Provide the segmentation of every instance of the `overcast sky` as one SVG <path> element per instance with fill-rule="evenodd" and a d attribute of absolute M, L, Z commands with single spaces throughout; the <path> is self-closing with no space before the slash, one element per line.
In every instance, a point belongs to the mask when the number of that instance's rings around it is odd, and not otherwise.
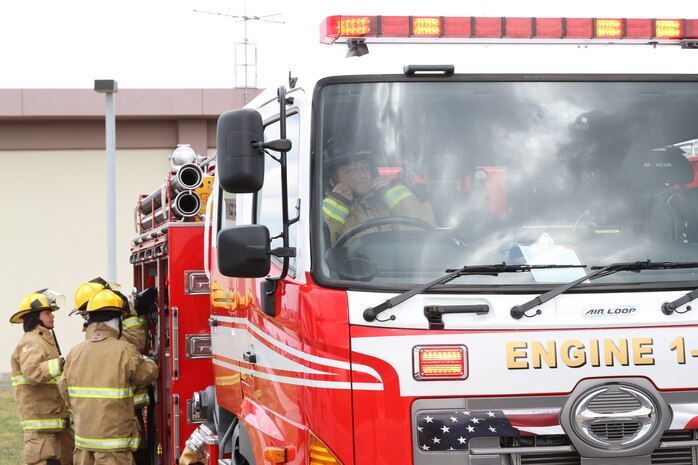
<path fill-rule="evenodd" d="M 101 0 L 4 0 L 0 2 L 2 58 L 0 88 L 92 88 L 94 79 L 116 79 L 121 88 L 224 88 L 243 84 L 244 76 L 241 72 L 245 60 L 239 56 L 236 67 L 236 44 L 245 41 L 245 23 L 231 16 L 258 16 L 274 22 L 247 21 L 247 39 L 256 45 L 257 83 L 260 88 L 279 84 L 270 80 L 270 70 L 289 66 L 299 54 L 309 55 L 318 42 L 319 23 L 325 16 L 336 14 L 537 16 L 698 18 L 698 2 L 689 0 L 665 0 L 658 2 L 635 0 L 589 0 L 583 1 L 539 0 L 431 0 L 427 2 L 402 0 L 302 1 L 295 2 L 275 0 L 126 0 L 108 2 Z M 251 56 L 247 63 L 255 64 Z"/>
<path fill-rule="evenodd" d="M 280 22 L 247 21 L 247 38 L 256 45 L 257 87 L 274 87 L 282 83 L 277 78 L 292 69 L 296 76 L 302 75 L 302 62 L 316 67 L 325 64 L 316 56 L 319 34 L 319 25 L 324 17 L 336 14 L 491 16 L 678 18 L 698 18 L 698 1 L 692 0 L 487 0 L 338 0 L 313 1 L 249 0 L 246 6 L 244 0 L 124 0 L 107 2 L 103 0 L 0 0 L 0 88 L 92 88 L 95 79 L 116 79 L 120 88 L 231 88 L 245 81 L 236 75 L 245 60 L 235 56 L 236 44 L 244 41 L 246 24 L 231 16 L 257 16 Z M 484 66 L 499 65 L 497 72 L 514 72 L 514 65 L 528 64 L 528 72 L 557 72 L 560 63 L 577 66 L 576 72 L 599 72 L 608 71 L 629 72 L 624 66 L 628 63 L 642 63 L 646 72 L 678 72 L 698 74 L 698 50 L 682 50 L 671 46 L 667 68 L 659 65 L 659 54 L 648 47 L 629 47 L 603 63 L 586 53 L 570 56 L 565 48 L 557 61 L 547 49 L 546 55 L 522 54 L 517 47 L 508 48 L 510 54 L 505 60 L 500 49 L 486 49 L 472 54 L 472 72 L 483 71 Z M 12 330 L 12 337 L 3 340 L 15 344 L 21 330 L 9 327 L 6 319 L 0 335 Z M 0 372 L 9 370 L 9 358 L 0 361 Z M 15 308 L 5 308 L 6 315 L 13 313 Z M 73 290 L 62 290 L 71 297 Z"/>

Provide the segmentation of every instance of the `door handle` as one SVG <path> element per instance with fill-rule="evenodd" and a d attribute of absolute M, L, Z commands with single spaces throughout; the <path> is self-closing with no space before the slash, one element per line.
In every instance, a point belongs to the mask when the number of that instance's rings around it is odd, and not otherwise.
<path fill-rule="evenodd" d="M 256 354 L 255 354 L 250 351 L 246 351 L 248 352 L 243 353 L 243 360 L 247 362 L 252 364 L 256 364 Z"/>

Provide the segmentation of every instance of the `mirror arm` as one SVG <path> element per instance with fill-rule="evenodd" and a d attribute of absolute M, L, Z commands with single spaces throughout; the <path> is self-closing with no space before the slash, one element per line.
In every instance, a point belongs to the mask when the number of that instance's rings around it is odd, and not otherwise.
<path fill-rule="evenodd" d="M 253 148 L 257 149 L 258 151 L 262 151 L 266 149 L 272 150 L 278 152 L 287 152 L 292 148 L 292 144 L 290 140 L 283 137 L 282 138 L 275 140 L 267 142 L 258 142 L 252 141 L 251 143 Z"/>
<path fill-rule="evenodd" d="M 296 255 L 296 248 L 294 247 L 279 247 L 269 251 L 268 254 L 273 256 L 286 258 L 287 257 L 295 257 Z"/>

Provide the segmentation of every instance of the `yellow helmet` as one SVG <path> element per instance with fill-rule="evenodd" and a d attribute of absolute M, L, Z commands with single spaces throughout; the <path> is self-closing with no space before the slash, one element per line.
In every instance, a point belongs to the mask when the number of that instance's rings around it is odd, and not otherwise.
<path fill-rule="evenodd" d="M 77 288 L 74 294 L 75 309 L 70 312 L 71 315 L 76 312 L 84 316 L 84 313 L 88 302 L 95 293 L 105 288 L 105 286 L 101 284 L 93 282 L 85 282 Z"/>
<path fill-rule="evenodd" d="M 106 280 L 103 278 L 99 276 L 87 282 L 91 283 L 95 283 L 99 284 L 108 289 L 110 289 L 116 291 L 120 291 L 121 289 L 121 285 L 115 282 L 110 281 Z"/>
<path fill-rule="evenodd" d="M 19 306 L 19 311 L 13 314 L 10 318 L 11 323 L 19 324 L 23 323 L 23 319 L 28 313 L 46 310 L 56 311 L 59 308 L 56 304 L 52 305 L 48 297 L 42 293 L 38 292 L 33 292 L 24 297 Z"/>
<path fill-rule="evenodd" d="M 109 289 L 103 289 L 96 292 L 88 301 L 86 309 L 86 315 L 94 312 L 109 311 L 119 311 L 124 315 L 128 315 L 127 308 L 124 304 L 124 300 L 111 290 Z"/>

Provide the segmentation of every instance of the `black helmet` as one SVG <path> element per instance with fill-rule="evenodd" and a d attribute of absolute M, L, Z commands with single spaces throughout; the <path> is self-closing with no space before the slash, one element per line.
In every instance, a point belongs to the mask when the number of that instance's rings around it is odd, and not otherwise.
<path fill-rule="evenodd" d="M 336 168 L 355 161 L 369 161 L 373 166 L 373 160 L 372 153 L 369 149 L 361 147 L 362 148 L 353 148 L 350 150 L 339 150 L 330 148 L 325 151 L 325 156 L 323 162 L 326 170 L 333 172 Z"/>

